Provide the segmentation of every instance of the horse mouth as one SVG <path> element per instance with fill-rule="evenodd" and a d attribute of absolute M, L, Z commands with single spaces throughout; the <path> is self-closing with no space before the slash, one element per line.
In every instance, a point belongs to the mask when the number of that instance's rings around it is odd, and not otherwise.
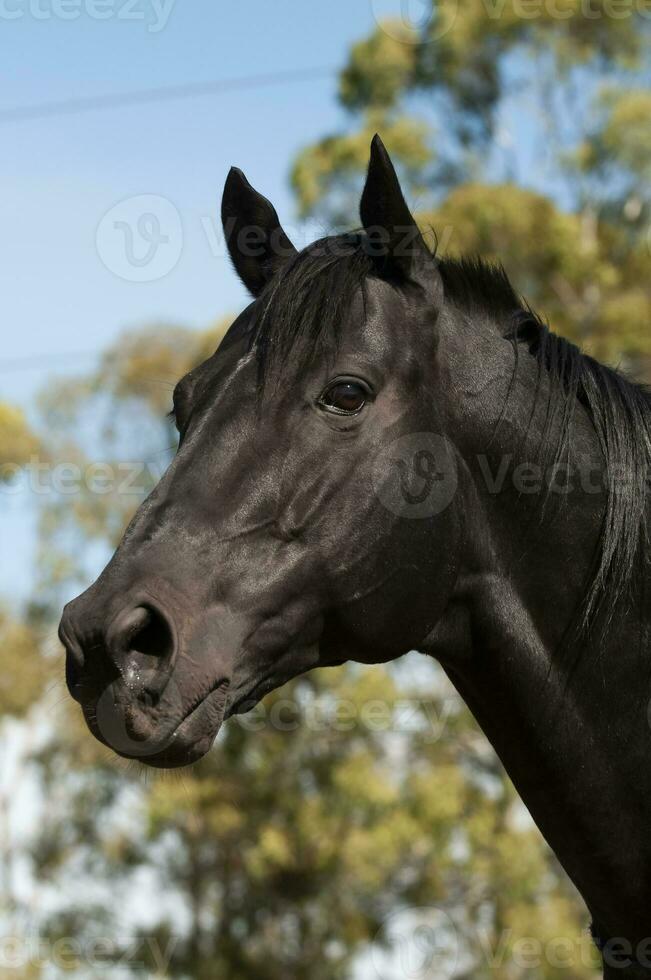
<path fill-rule="evenodd" d="M 224 716 L 224 708 L 230 680 L 221 680 L 188 711 L 171 736 L 173 740 L 187 741 L 197 729 L 213 732 L 212 739 L 216 736 Z"/>
<path fill-rule="evenodd" d="M 146 723 L 142 718 L 143 727 L 138 731 L 128 730 L 123 723 L 118 727 L 112 727 L 102 723 L 97 713 L 92 721 L 87 717 L 92 732 L 105 744 L 122 757 L 137 761 L 155 768 L 176 768 L 194 763 L 207 753 L 211 747 L 224 719 L 224 712 L 230 680 L 222 679 L 214 684 L 211 689 L 193 702 L 168 735 L 161 733 L 159 725 Z"/>
<path fill-rule="evenodd" d="M 248 692 L 240 696 L 227 707 L 224 716 L 225 720 L 235 715 L 244 714 L 255 707 L 264 696 L 291 679 L 291 675 L 282 680 L 271 678 L 264 679 L 255 684 Z"/>
<path fill-rule="evenodd" d="M 132 715 L 133 702 L 126 705 L 126 712 L 115 717 L 113 698 L 108 701 L 106 716 L 107 723 L 102 723 L 101 712 L 96 710 L 93 719 L 86 717 L 92 732 L 106 745 L 123 757 L 136 760 L 150 767 L 171 769 L 189 765 L 201 759 L 211 748 L 223 722 L 234 715 L 243 714 L 252 709 L 268 694 L 307 669 L 318 664 L 319 654 L 319 642 L 305 642 L 304 634 L 300 640 L 286 647 L 278 660 L 261 677 L 257 670 L 247 670 L 246 674 L 233 682 L 230 676 L 222 677 L 187 703 L 180 718 L 170 718 L 169 706 L 164 719 L 137 709 Z"/>

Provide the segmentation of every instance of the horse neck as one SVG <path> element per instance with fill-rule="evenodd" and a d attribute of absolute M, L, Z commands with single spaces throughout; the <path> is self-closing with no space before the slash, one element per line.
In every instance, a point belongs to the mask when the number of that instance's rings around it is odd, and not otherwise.
<path fill-rule="evenodd" d="M 499 492 L 487 488 L 480 450 L 488 440 L 479 439 L 475 454 L 463 452 L 466 479 L 462 521 L 466 524 L 463 564 L 449 610 L 430 640 L 429 651 L 437 656 L 494 746 L 531 813 L 597 919 L 614 935 L 648 935 L 647 911 L 651 906 L 651 847 L 647 822 L 651 811 L 651 769 L 648 765 L 650 726 L 647 712 L 651 659 L 644 647 L 649 610 L 648 603 L 619 611 L 611 629 L 597 641 L 562 643 L 580 605 L 598 543 L 604 501 L 580 490 L 557 501 L 522 492 L 509 476 Z M 509 455 L 511 471 L 532 461 L 521 432 L 508 424 L 490 451 L 494 463 Z M 577 467 L 585 465 L 585 454 L 599 460 L 599 448 L 588 417 L 579 414 L 576 447 L 569 460 Z M 485 416 L 480 400 L 475 399 L 469 415 Z"/>

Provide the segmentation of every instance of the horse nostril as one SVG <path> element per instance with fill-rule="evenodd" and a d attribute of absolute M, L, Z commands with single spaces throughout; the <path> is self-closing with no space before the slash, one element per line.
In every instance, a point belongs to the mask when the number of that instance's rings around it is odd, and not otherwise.
<path fill-rule="evenodd" d="M 172 639 L 171 630 L 165 618 L 156 610 L 145 607 L 140 607 L 133 612 L 138 614 L 130 641 L 130 650 L 144 655 L 162 657 L 169 656 L 172 650 Z"/>
<path fill-rule="evenodd" d="M 169 672 L 163 668 L 169 663 L 174 652 L 175 642 L 171 624 L 163 613 L 153 606 L 140 605 L 125 611 L 116 618 L 109 628 L 107 635 L 107 645 L 113 661 L 120 671 L 127 686 L 141 697 L 156 696 L 166 681 Z"/>
<path fill-rule="evenodd" d="M 108 645 L 112 652 L 120 658 L 131 653 L 149 657 L 164 658 L 169 656 L 173 649 L 173 637 L 171 627 L 164 615 L 155 608 L 148 606 L 138 606 L 120 615 L 109 630 Z"/>

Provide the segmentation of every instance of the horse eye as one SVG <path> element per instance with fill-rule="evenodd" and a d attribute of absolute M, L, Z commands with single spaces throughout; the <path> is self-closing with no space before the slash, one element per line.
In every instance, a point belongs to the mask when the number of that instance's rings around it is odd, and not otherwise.
<path fill-rule="evenodd" d="M 336 414 L 352 415 L 358 413 L 364 406 L 368 397 L 368 389 L 361 383 L 354 380 L 340 379 L 329 386 L 324 392 L 320 399 L 320 403 L 323 408 Z"/>

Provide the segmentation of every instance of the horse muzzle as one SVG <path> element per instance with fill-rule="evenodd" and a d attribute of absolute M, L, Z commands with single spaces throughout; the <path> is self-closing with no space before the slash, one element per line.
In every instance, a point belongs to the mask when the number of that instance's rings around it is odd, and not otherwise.
<path fill-rule="evenodd" d="M 194 762 L 208 751 L 223 721 L 232 668 L 232 653 L 237 647 L 237 628 L 224 628 L 229 616 L 221 609 L 202 615 L 180 617 L 174 603 L 163 601 L 150 590 L 134 592 L 125 599 L 100 604 L 92 589 L 66 606 L 58 632 L 66 651 L 66 681 L 71 696 L 81 705 L 88 726 L 97 739 L 122 756 L 158 767 L 172 768 Z"/>

